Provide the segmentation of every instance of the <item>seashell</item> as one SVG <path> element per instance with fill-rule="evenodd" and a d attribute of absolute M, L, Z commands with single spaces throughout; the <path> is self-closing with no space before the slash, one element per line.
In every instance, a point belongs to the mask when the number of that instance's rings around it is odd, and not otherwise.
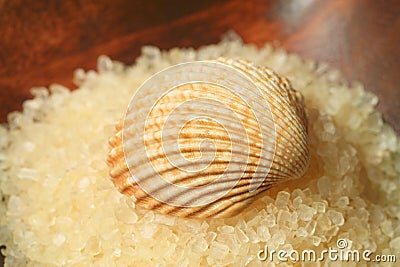
<path fill-rule="evenodd" d="M 258 67 L 247 61 L 221 58 L 217 60 L 192 62 L 176 65 L 158 73 L 144 83 L 133 97 L 125 115 L 116 126 L 116 134 L 109 141 L 111 149 L 107 159 L 113 183 L 120 192 L 132 198 L 136 205 L 162 213 L 184 217 L 229 217 L 237 214 L 266 191 L 278 183 L 303 176 L 309 165 L 309 155 L 307 131 L 307 120 L 302 96 L 292 88 L 289 81 L 265 67 Z"/>

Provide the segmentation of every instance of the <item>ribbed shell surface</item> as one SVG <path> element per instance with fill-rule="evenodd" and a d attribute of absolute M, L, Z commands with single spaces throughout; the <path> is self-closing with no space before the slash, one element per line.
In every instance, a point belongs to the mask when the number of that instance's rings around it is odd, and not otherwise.
<path fill-rule="evenodd" d="M 245 208 L 261 194 L 279 182 L 302 177 L 308 167 L 309 161 L 307 122 L 302 96 L 292 88 L 289 81 L 265 67 L 258 67 L 247 61 L 221 58 L 210 62 L 219 66 L 224 66 L 248 79 L 261 94 L 253 94 L 249 91 L 246 100 L 228 88 L 212 82 L 195 81 L 178 85 L 158 99 L 147 116 L 144 129 L 135 128 L 138 120 L 143 118 L 140 108 L 130 108 L 116 127 L 116 133 L 109 141 L 111 149 L 107 159 L 110 170 L 110 177 L 119 191 L 131 197 L 136 205 L 165 214 L 186 217 L 232 217 Z M 143 133 L 146 153 L 135 153 L 136 149 L 130 140 Z M 136 173 L 141 175 L 147 183 L 147 188 L 137 181 Z M 166 182 L 161 184 L 155 179 L 154 172 Z M 191 119 L 184 114 L 194 114 L 199 113 Z M 177 186 L 188 190 L 174 190 Z M 180 109 L 180 114 L 174 115 Z M 146 161 L 150 164 L 142 165 Z"/>

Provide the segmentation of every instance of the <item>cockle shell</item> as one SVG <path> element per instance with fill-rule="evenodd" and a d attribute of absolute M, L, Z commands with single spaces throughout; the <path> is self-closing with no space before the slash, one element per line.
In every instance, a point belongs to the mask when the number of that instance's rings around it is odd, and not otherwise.
<path fill-rule="evenodd" d="M 268 68 L 255 66 L 246 60 L 221 59 L 211 61 L 194 62 L 177 65 L 160 72 L 144 83 L 132 100 L 124 117 L 116 127 L 116 134 L 109 141 L 111 148 L 107 161 L 110 167 L 110 177 L 120 192 L 132 198 L 136 205 L 165 214 L 186 217 L 230 217 L 240 212 L 264 192 L 279 182 L 301 177 L 309 166 L 309 154 L 307 136 L 307 120 L 302 96 L 292 88 L 288 80 L 278 75 Z"/>

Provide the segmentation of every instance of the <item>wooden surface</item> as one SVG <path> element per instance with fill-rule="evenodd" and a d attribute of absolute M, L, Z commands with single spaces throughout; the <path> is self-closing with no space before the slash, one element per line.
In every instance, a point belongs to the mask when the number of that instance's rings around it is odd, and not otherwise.
<path fill-rule="evenodd" d="M 94 68 L 98 55 L 105 54 L 126 63 L 132 63 L 139 54 L 141 45 L 151 44 L 166 49 L 177 46 L 198 46 L 218 42 L 221 35 L 231 28 L 242 36 L 245 42 L 251 42 L 260 46 L 267 42 L 274 42 L 275 45 L 297 53 L 304 57 L 326 62 L 344 72 L 346 79 L 360 81 L 366 85 L 366 89 L 375 93 L 380 99 L 379 109 L 383 112 L 384 118 L 400 132 L 400 84 L 399 80 L 400 60 L 400 1 L 352 0 L 318 0 L 244 1 L 240 0 L 196 1 L 141 0 L 89 1 L 44 1 L 0 0 L 0 122 L 5 122 L 7 113 L 13 110 L 21 110 L 21 103 L 30 96 L 29 89 L 34 86 L 45 86 L 55 82 L 72 87 L 72 73 L 75 68 L 80 67 L 87 69 Z"/>

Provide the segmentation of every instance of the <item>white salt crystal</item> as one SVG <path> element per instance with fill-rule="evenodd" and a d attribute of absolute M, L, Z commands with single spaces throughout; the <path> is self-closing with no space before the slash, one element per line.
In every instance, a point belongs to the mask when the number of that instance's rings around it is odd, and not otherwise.
<path fill-rule="evenodd" d="M 143 46 L 141 50 L 142 54 L 143 57 L 149 60 L 154 60 L 154 61 L 160 58 L 161 54 L 160 49 L 158 47 L 152 46 Z"/>
<path fill-rule="evenodd" d="M 209 252 L 209 257 L 216 260 L 224 258 L 228 253 L 229 252 L 229 248 L 225 245 L 215 241 L 216 242 L 212 242 Z"/>
<path fill-rule="evenodd" d="M 177 266 L 182 267 L 186 267 L 190 266 L 189 258 L 182 258 L 181 260 L 177 262 Z"/>
<path fill-rule="evenodd" d="M 36 146 L 33 142 L 24 142 L 24 148 L 27 152 L 31 152 L 34 151 L 34 150 Z"/>
<path fill-rule="evenodd" d="M 277 214 L 278 210 L 278 208 L 276 206 L 271 203 L 270 202 L 267 206 L 267 213 L 273 215 Z M 253 217 L 256 216 L 255 214 Z M 258 212 L 257 213 L 258 215 Z"/>
<path fill-rule="evenodd" d="M 304 227 L 299 227 L 296 231 L 296 236 L 301 237 L 305 237 L 309 234 L 308 233 Z"/>
<path fill-rule="evenodd" d="M 6 173 L 2 171 L 4 170 L 4 171 L 8 169 L 10 165 L 8 164 L 10 164 L 7 160 L 7 156 L 5 154 L 1 153 L 0 154 L 0 180 L 4 179 L 1 177 L 5 177 Z"/>
<path fill-rule="evenodd" d="M 202 237 L 196 237 L 191 240 L 190 240 L 188 245 L 191 251 L 195 252 L 200 254 L 207 250 L 208 246 L 207 241 Z"/>
<path fill-rule="evenodd" d="M 205 231 L 203 232 L 207 231 L 208 227 L 209 229 L 209 224 L 205 221 L 203 221 L 200 227 L 201 231 Z"/>
<path fill-rule="evenodd" d="M 300 204 L 298 210 L 297 209 L 297 213 L 299 217 L 299 219 L 300 219 L 304 221 L 310 221 L 317 212 L 316 210 L 304 204 Z"/>
<path fill-rule="evenodd" d="M 28 168 L 21 168 L 18 173 L 17 176 L 17 177 L 21 179 L 25 179 L 35 181 L 39 179 L 37 170 Z"/>
<path fill-rule="evenodd" d="M 400 250 L 400 236 L 399 236 L 395 238 L 390 241 L 389 246 L 393 249 Z"/>
<path fill-rule="evenodd" d="M 384 191 L 389 194 L 393 192 L 397 189 L 397 185 L 394 181 L 390 181 L 386 180 L 387 181 L 382 181 L 381 184 Z"/>
<path fill-rule="evenodd" d="M 47 88 L 45 87 L 32 87 L 30 90 L 31 94 L 36 98 L 39 98 L 44 99 L 48 97 L 49 96 L 49 92 Z"/>
<path fill-rule="evenodd" d="M 66 87 L 62 85 L 58 84 L 51 84 L 49 87 L 50 93 L 52 94 L 65 95 L 63 96 L 70 94 L 70 90 Z"/>
<path fill-rule="evenodd" d="M 334 208 L 335 207 L 344 208 L 349 205 L 349 200 L 348 196 L 343 196 L 339 198 L 333 203 Z"/>
<path fill-rule="evenodd" d="M 150 223 L 154 221 L 155 216 L 154 212 L 150 210 L 146 210 L 144 215 L 142 219 L 141 220 L 144 224 Z"/>
<path fill-rule="evenodd" d="M 90 255 L 98 255 L 101 251 L 101 243 L 99 239 L 97 237 L 93 236 L 86 241 L 85 248 L 84 247 L 85 252 L 89 254 Z"/>
<path fill-rule="evenodd" d="M 273 242 L 279 245 L 284 244 L 286 238 L 285 234 L 281 231 L 276 231 L 278 232 L 274 233 L 271 239 L 273 240 Z"/>
<path fill-rule="evenodd" d="M 79 68 L 74 71 L 73 80 L 76 85 L 82 85 L 86 78 L 86 74 L 84 70 L 81 68 Z"/>
<path fill-rule="evenodd" d="M 175 224 L 176 218 L 172 216 L 168 215 L 160 214 L 155 214 L 154 221 L 155 223 L 162 224 L 170 226 L 173 226 Z"/>
<path fill-rule="evenodd" d="M 299 196 L 298 196 L 294 198 L 293 201 L 293 207 L 294 209 L 298 209 L 298 208 L 301 203 L 303 203 L 303 199 Z"/>
<path fill-rule="evenodd" d="M 352 188 L 353 186 L 354 181 L 353 180 L 351 177 L 347 176 L 345 176 L 341 184 L 341 185 L 343 189 L 344 190 L 348 190 Z"/>
<path fill-rule="evenodd" d="M 366 249 L 364 250 L 376 251 L 377 247 L 377 245 L 373 240 L 369 239 L 368 239 L 364 242 L 363 243 L 363 247 Z"/>
<path fill-rule="evenodd" d="M 89 186 L 90 184 L 91 183 L 89 178 L 87 177 L 83 177 L 83 178 L 79 180 L 78 184 L 78 188 L 83 189 Z"/>
<path fill-rule="evenodd" d="M 335 124 L 334 126 L 333 122 L 328 122 L 323 125 L 324 131 L 325 131 L 330 134 L 334 134 L 335 132 Z"/>
<path fill-rule="evenodd" d="M 277 220 L 277 224 L 282 226 L 283 225 L 287 225 L 289 222 L 290 224 L 291 216 L 290 212 L 284 210 L 280 210 L 278 213 Z"/>
<path fill-rule="evenodd" d="M 275 216 L 272 214 L 268 214 L 264 221 L 265 221 L 265 224 L 269 227 L 271 227 L 275 225 L 276 223 Z"/>
<path fill-rule="evenodd" d="M 253 255 L 248 255 L 244 256 L 241 262 L 240 266 L 252 266 L 251 263 L 254 262 L 255 258 L 255 256 Z M 259 262 L 258 260 L 257 258 L 257 262 Z M 275 265 L 270 265 L 273 266 Z"/>
<path fill-rule="evenodd" d="M 328 210 L 327 214 L 330 219 L 331 220 L 333 224 L 338 225 L 340 226 L 344 224 L 344 219 L 343 214 L 334 210 Z"/>
<path fill-rule="evenodd" d="M 253 228 L 247 228 L 246 230 L 245 228 L 245 233 L 251 243 L 255 243 L 259 242 L 259 238 L 257 234 Z"/>
<path fill-rule="evenodd" d="M 233 233 L 234 231 L 234 227 L 228 225 L 225 225 L 218 227 L 218 230 L 222 233 Z"/>
<path fill-rule="evenodd" d="M 309 236 L 310 234 L 310 236 L 314 234 L 316 227 L 316 221 L 309 221 L 305 227 L 305 229 L 308 234 Z"/>
<path fill-rule="evenodd" d="M 325 234 L 326 239 L 328 242 L 333 238 L 336 236 L 339 231 L 339 227 L 336 225 L 335 225 L 331 227 Z"/>
<path fill-rule="evenodd" d="M 312 208 L 316 210 L 318 214 L 319 213 L 324 213 L 326 209 L 327 204 L 324 202 L 318 201 L 316 201 L 312 203 Z"/>
<path fill-rule="evenodd" d="M 347 121 L 347 126 L 352 129 L 356 129 L 361 126 L 360 125 L 362 122 L 362 117 L 359 116 L 359 114 L 352 114 L 348 116 Z"/>
<path fill-rule="evenodd" d="M 63 245 L 65 243 L 66 239 L 66 238 L 65 234 L 61 233 L 58 233 L 54 235 L 52 239 L 54 245 L 59 246 Z"/>
<path fill-rule="evenodd" d="M 368 212 L 366 208 L 361 208 L 355 211 L 356 218 L 357 216 L 359 220 L 364 221 L 368 221 L 370 216 L 369 210 Z"/>
<path fill-rule="evenodd" d="M 115 249 L 113 252 L 113 256 L 117 257 L 117 258 L 121 256 L 121 249 L 119 248 Z"/>
<path fill-rule="evenodd" d="M 258 225 L 257 232 L 258 238 L 259 238 L 261 242 L 267 242 L 271 237 L 269 230 L 269 228 L 268 227 L 264 225 L 260 225 L 259 227 Z"/>
<path fill-rule="evenodd" d="M 311 236 L 312 244 L 315 246 L 319 246 L 320 242 L 321 242 L 321 238 L 317 236 L 313 236 L 312 238 Z"/>
<path fill-rule="evenodd" d="M 275 205 L 279 208 L 281 209 L 287 207 L 290 197 L 290 193 L 289 193 L 285 191 L 280 191 L 277 195 L 275 202 Z"/>
<path fill-rule="evenodd" d="M 386 220 L 381 223 L 380 227 L 383 233 L 389 237 L 393 237 L 394 233 L 392 223 L 390 220 Z"/>
<path fill-rule="evenodd" d="M 318 187 L 319 191 L 323 198 L 329 196 L 330 192 L 330 189 L 331 185 L 329 177 L 325 176 L 324 176 L 319 179 L 318 180 Z"/>
<path fill-rule="evenodd" d="M 297 187 L 294 191 L 293 189 L 292 195 L 293 199 L 297 199 L 295 198 L 300 197 L 301 199 L 305 199 L 306 197 L 305 193 L 303 192 L 304 191 L 298 188 Z"/>
<path fill-rule="evenodd" d="M 152 238 L 156 232 L 157 230 L 157 226 L 151 223 L 150 223 L 143 225 L 143 229 L 141 233 L 142 236 L 147 239 L 148 238 Z"/>
<path fill-rule="evenodd" d="M 262 219 L 263 218 L 259 215 L 256 216 L 247 223 L 247 226 L 250 227 L 257 225 Z"/>
<path fill-rule="evenodd" d="M 192 233 L 196 234 L 200 232 L 201 232 L 202 228 L 202 222 L 199 220 L 192 220 L 190 219 L 185 221 L 185 226 L 188 231 Z"/>
<path fill-rule="evenodd" d="M 209 245 L 210 244 L 215 240 L 215 239 L 217 235 L 215 232 L 208 232 L 205 238 L 205 239 Z"/>
<path fill-rule="evenodd" d="M 71 235 L 70 235 L 68 239 L 67 238 L 68 246 L 72 251 L 81 251 L 86 245 L 87 240 L 89 239 L 89 235 L 81 233 L 75 233 Z"/>
<path fill-rule="evenodd" d="M 117 219 L 126 224 L 134 224 L 138 221 L 138 217 L 135 211 L 130 209 L 129 208 L 125 206 L 120 208 L 115 211 L 115 215 Z"/>
<path fill-rule="evenodd" d="M 9 200 L 8 201 L 8 209 L 7 214 L 9 215 L 13 215 L 13 216 L 17 215 L 23 211 L 21 208 L 22 204 L 22 202 L 20 198 L 16 196 L 11 196 Z"/>
<path fill-rule="evenodd" d="M 220 234 L 217 239 L 217 241 L 221 243 L 226 245 L 229 249 L 231 253 L 237 254 L 239 252 L 240 248 L 240 243 L 235 234 Z"/>
<path fill-rule="evenodd" d="M 312 193 L 311 189 L 310 188 L 306 188 L 302 190 L 305 197 L 307 198 L 311 197 Z"/>
<path fill-rule="evenodd" d="M 113 67 L 113 63 L 111 59 L 108 56 L 102 55 L 98 57 L 97 64 L 97 68 L 100 73 L 107 72 L 107 71 L 111 71 Z"/>
<path fill-rule="evenodd" d="M 238 239 L 239 240 L 243 243 L 245 243 L 249 242 L 250 239 L 249 238 L 243 231 L 243 230 L 237 227 L 235 227 L 235 231 L 237 235 Z"/>

